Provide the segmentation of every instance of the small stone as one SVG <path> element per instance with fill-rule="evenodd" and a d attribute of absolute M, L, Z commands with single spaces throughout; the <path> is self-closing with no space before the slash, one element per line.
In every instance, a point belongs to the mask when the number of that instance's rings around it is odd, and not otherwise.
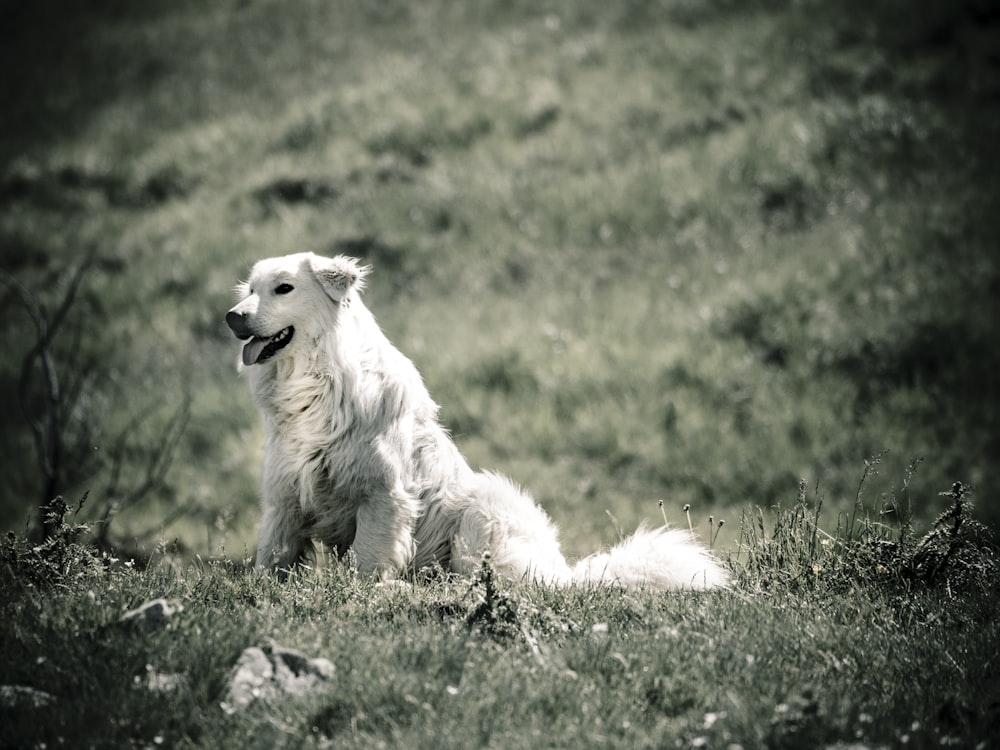
<path fill-rule="evenodd" d="M 33 708 L 42 708 L 52 704 L 55 700 L 54 696 L 44 691 L 27 686 L 17 685 L 0 685 L 0 707 L 8 709 Z"/>
<path fill-rule="evenodd" d="M 161 673 L 153 671 L 147 671 L 144 687 L 151 692 L 164 693 L 170 693 L 179 690 L 187 685 L 187 676 L 182 673 Z"/>
<path fill-rule="evenodd" d="M 183 610 L 181 605 L 173 606 L 163 598 L 159 598 L 147 602 L 135 609 L 128 611 L 121 617 L 120 621 L 129 624 L 153 627 L 163 627 L 171 617 Z"/>
<path fill-rule="evenodd" d="M 226 697 L 221 706 L 226 713 L 232 714 L 245 708 L 258 699 L 271 700 L 280 697 L 304 697 L 334 677 L 335 671 L 334 665 L 326 658 L 310 658 L 296 650 L 274 645 L 266 651 L 257 647 L 249 647 L 242 652 L 234 667 Z"/>
<path fill-rule="evenodd" d="M 262 694 L 262 690 L 273 679 L 273 668 L 267 656 L 260 648 L 251 647 L 244 650 L 237 661 L 230 681 L 226 700 L 223 704 L 223 708 L 226 712 L 231 714 L 238 710 L 246 707 Z"/>

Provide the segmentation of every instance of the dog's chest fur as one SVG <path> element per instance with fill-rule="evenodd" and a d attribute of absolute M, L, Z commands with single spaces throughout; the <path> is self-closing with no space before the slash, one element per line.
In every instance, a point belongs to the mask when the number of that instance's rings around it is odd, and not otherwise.
<path fill-rule="evenodd" d="M 275 377 L 261 379 L 254 391 L 265 422 L 265 487 L 264 497 L 289 504 L 313 536 L 340 543 L 334 545 L 345 549 L 353 537 L 353 520 L 357 507 L 364 499 L 365 489 L 379 482 L 378 476 L 372 476 L 370 463 L 360 459 L 363 450 L 357 435 L 363 426 L 357 415 L 342 374 L 329 372 L 281 373 L 276 368 Z"/>
<path fill-rule="evenodd" d="M 407 475 L 414 466 L 414 414 L 426 414 L 433 423 L 436 409 L 419 380 L 412 384 L 408 378 L 387 378 L 385 366 L 361 362 L 331 367 L 296 369 L 294 361 L 274 363 L 274 368 L 252 373 L 251 389 L 265 419 L 265 441 L 264 502 L 285 502 L 301 522 L 303 533 L 343 552 L 354 540 L 357 509 L 372 497 L 384 497 L 394 487 L 411 485 L 414 477 Z M 427 408 L 413 408 L 425 399 Z"/>

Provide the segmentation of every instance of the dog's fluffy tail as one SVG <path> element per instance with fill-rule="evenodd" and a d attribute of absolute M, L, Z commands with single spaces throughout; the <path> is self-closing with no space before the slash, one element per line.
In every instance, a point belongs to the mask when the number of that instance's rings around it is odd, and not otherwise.
<path fill-rule="evenodd" d="M 480 473 L 472 480 L 475 500 L 462 514 L 453 563 L 456 572 L 470 572 L 478 568 L 483 551 L 490 551 L 493 565 L 513 577 L 522 577 L 558 586 L 595 584 L 659 590 L 703 589 L 727 587 L 731 576 L 721 562 L 688 531 L 663 528 L 651 531 L 644 526 L 609 550 L 590 555 L 572 566 L 567 563 L 560 549 L 556 527 L 529 495 L 503 476 L 491 473 Z"/>
<path fill-rule="evenodd" d="M 609 550 L 593 554 L 579 561 L 572 569 L 572 580 L 577 583 L 600 583 L 623 586 L 629 588 L 647 588 L 659 590 L 701 589 L 728 587 L 731 576 L 718 559 L 708 550 L 696 542 L 689 531 L 664 528 L 653 530 L 641 526 L 636 532 Z"/>

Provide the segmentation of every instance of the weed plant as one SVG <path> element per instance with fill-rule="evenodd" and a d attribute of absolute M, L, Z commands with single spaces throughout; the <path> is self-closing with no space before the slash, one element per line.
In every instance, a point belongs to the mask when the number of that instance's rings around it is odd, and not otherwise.
<path fill-rule="evenodd" d="M 789 508 L 778 506 L 768 520 L 760 507 L 744 512 L 736 558 L 741 561 L 742 584 L 760 592 L 776 586 L 783 590 L 799 587 L 827 590 L 847 590 L 861 586 L 904 593 L 925 587 L 974 592 L 977 596 L 989 597 L 996 568 L 996 548 L 991 530 L 973 517 L 970 490 L 959 481 L 941 495 L 949 499 L 950 507 L 936 519 L 924 535 L 915 534 L 904 498 L 915 464 L 911 465 L 899 494 L 894 492 L 876 509 L 864 500 L 865 482 L 881 461 L 878 456 L 868 460 L 856 494 L 853 511 L 838 516 L 836 528 L 830 533 L 820 528 L 821 496 L 809 503 L 805 482 L 800 483 L 797 501 Z"/>

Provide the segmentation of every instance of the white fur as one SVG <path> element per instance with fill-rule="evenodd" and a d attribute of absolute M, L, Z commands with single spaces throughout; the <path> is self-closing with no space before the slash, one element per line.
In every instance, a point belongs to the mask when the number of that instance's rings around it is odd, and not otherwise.
<path fill-rule="evenodd" d="M 359 297 L 368 268 L 345 256 L 329 258 L 303 253 L 258 261 L 248 282 L 238 288 L 240 300 L 226 318 L 238 334 L 266 339 L 293 325 L 292 341 L 264 362 L 239 366 L 264 419 L 265 437 L 262 485 L 263 516 L 258 539 L 257 567 L 283 570 L 295 565 L 317 539 L 342 554 L 352 547 L 360 573 L 389 578 L 435 564 L 460 574 L 474 571 L 488 551 L 494 566 L 505 574 L 560 585 L 591 582 L 658 589 L 708 588 L 728 585 L 729 575 L 719 561 L 685 531 L 641 529 L 611 550 L 591 555 L 571 567 L 562 556 L 555 526 L 530 496 L 500 474 L 472 471 L 437 418 L 438 411 L 413 364 L 388 341 Z"/>

